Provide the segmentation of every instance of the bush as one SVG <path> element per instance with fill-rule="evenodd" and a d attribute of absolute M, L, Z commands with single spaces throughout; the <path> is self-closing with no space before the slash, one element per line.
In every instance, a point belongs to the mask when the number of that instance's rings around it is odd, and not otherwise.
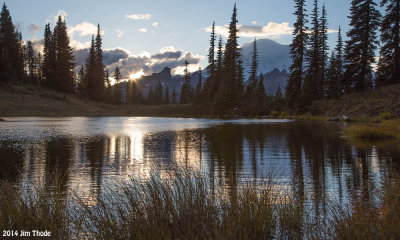
<path fill-rule="evenodd" d="M 381 114 L 380 117 L 382 120 L 388 120 L 392 118 L 392 114 L 389 112 L 385 112 Z"/>
<path fill-rule="evenodd" d="M 278 111 L 271 111 L 270 114 L 270 118 L 276 119 L 279 118 L 280 114 Z"/>

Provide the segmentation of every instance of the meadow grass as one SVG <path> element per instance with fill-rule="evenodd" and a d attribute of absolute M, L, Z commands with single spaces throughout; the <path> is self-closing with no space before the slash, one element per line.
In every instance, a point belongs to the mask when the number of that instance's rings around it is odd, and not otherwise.
<path fill-rule="evenodd" d="M 351 137 L 359 139 L 372 140 L 379 140 L 396 139 L 400 139 L 400 120 L 385 120 L 377 123 L 371 123 L 353 124 L 349 126 L 344 128 L 344 132 Z"/>
<path fill-rule="evenodd" d="M 144 182 L 133 179 L 117 188 L 107 190 L 108 193 L 98 197 L 96 205 L 88 204 L 85 199 L 75 194 L 68 201 L 58 188 L 50 190 L 46 187 L 38 187 L 33 193 L 25 194 L 7 182 L 0 183 L 0 229 L 34 229 L 51 231 L 53 239 L 400 239 L 400 182 L 398 178 L 387 184 L 382 196 L 383 204 L 381 208 L 372 210 L 359 202 L 354 209 L 331 205 L 332 218 L 315 220 L 309 216 L 303 205 L 287 195 L 274 191 L 274 186 L 267 183 L 260 188 L 248 183 L 234 194 L 223 191 L 211 191 L 208 183 L 205 178 L 199 175 L 178 174 L 172 179 L 165 181 L 153 175 L 149 181 Z"/>

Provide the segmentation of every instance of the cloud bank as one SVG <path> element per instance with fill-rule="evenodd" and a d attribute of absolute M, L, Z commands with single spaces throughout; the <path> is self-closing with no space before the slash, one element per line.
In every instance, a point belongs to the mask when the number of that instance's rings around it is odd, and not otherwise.
<path fill-rule="evenodd" d="M 149 14 L 136 14 L 126 15 L 126 17 L 131 19 L 138 20 L 148 20 L 150 19 L 152 15 L 148 13 Z"/>

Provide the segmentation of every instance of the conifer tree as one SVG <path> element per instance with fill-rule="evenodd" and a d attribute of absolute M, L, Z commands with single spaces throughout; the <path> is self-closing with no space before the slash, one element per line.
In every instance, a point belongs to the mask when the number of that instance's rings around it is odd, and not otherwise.
<path fill-rule="evenodd" d="M 215 60 L 215 42 L 216 38 L 215 33 L 215 22 L 213 22 L 211 33 L 210 46 L 208 56 L 208 61 L 207 72 L 208 76 L 205 81 L 204 86 L 204 96 L 206 97 L 205 101 L 212 102 L 214 98 L 215 92 L 216 91 L 212 88 L 217 84 L 215 84 L 216 78 L 216 72 L 217 68 Z"/>
<path fill-rule="evenodd" d="M 41 53 L 39 52 L 35 58 L 35 69 L 34 67 L 35 75 L 37 80 L 36 82 L 37 86 L 41 85 L 43 81 L 42 67 L 43 59 Z"/>
<path fill-rule="evenodd" d="M 400 2 L 397 0 L 381 0 L 381 7 L 385 7 L 385 14 L 382 20 L 380 28 L 381 32 L 381 39 L 382 45 L 380 51 L 380 59 L 378 65 L 378 76 L 376 80 L 376 86 L 382 86 L 388 84 L 400 83 Z"/>
<path fill-rule="evenodd" d="M 325 4 L 323 4 L 322 9 L 322 11 L 320 21 L 320 63 L 320 71 L 319 90 L 319 94 L 322 98 L 324 96 L 324 92 L 326 81 L 326 75 L 328 60 L 328 53 L 329 49 L 328 42 L 328 26 L 326 9 Z"/>
<path fill-rule="evenodd" d="M 85 70 L 84 65 L 82 65 L 78 73 L 78 81 L 77 92 L 80 94 L 86 94 L 86 81 Z"/>
<path fill-rule="evenodd" d="M 97 33 L 94 44 L 95 54 L 95 73 L 94 71 L 95 79 L 94 78 L 95 86 L 95 94 L 94 99 L 100 101 L 104 100 L 105 85 L 104 70 L 103 58 L 102 45 L 102 40 L 101 35 L 100 26 L 98 23 Z"/>
<path fill-rule="evenodd" d="M 335 58 L 336 60 L 336 67 L 337 87 L 337 91 L 338 89 L 337 95 L 339 96 L 344 92 L 345 92 L 344 88 L 347 88 L 346 92 L 350 92 L 350 90 L 351 84 L 346 84 L 346 87 L 345 87 L 343 75 L 343 44 L 341 32 L 341 26 L 339 26 L 338 34 L 337 43 L 335 50 L 336 54 Z"/>
<path fill-rule="evenodd" d="M 197 103 L 201 103 L 202 99 L 202 70 L 200 66 L 199 69 L 199 77 L 198 82 L 195 88 L 194 97 L 194 102 Z"/>
<path fill-rule="evenodd" d="M 276 111 L 280 111 L 284 108 L 285 102 L 284 103 L 284 98 L 280 85 L 278 85 L 278 87 L 275 93 L 273 100 L 273 106 L 272 108 Z"/>
<path fill-rule="evenodd" d="M 247 97 L 250 98 L 254 95 L 257 88 L 257 73 L 258 63 L 257 59 L 258 55 L 257 48 L 256 39 L 254 39 L 253 46 L 253 50 L 252 63 L 251 68 L 249 72 L 250 76 L 249 75 L 248 83 L 247 87 L 246 92 Z"/>
<path fill-rule="evenodd" d="M 257 84 L 256 92 L 255 93 L 258 104 L 258 110 L 257 114 L 262 114 L 266 113 L 266 110 L 267 96 L 265 91 L 264 78 L 262 74 L 260 74 Z"/>
<path fill-rule="evenodd" d="M 179 104 L 185 104 L 190 102 L 191 100 L 192 90 L 190 84 L 190 74 L 188 70 L 188 63 L 189 62 L 185 61 L 184 80 L 184 81 L 181 88 L 181 92 Z"/>
<path fill-rule="evenodd" d="M 308 66 L 306 74 L 304 81 L 303 92 L 303 103 L 307 106 L 311 105 L 312 101 L 319 99 L 321 96 L 320 90 L 321 88 L 321 83 L 320 79 L 321 75 L 321 50 L 321 44 L 319 16 L 318 0 L 314 0 L 314 8 L 312 12 L 312 32 L 309 37 L 309 43 L 310 47 L 307 53 Z"/>
<path fill-rule="evenodd" d="M 302 89 L 302 84 L 304 72 L 304 61 L 306 49 L 307 39 L 307 29 L 306 25 L 307 21 L 306 19 L 305 0 L 295 0 L 295 7 L 296 9 L 294 15 L 296 15 L 296 21 L 294 25 L 294 31 L 293 33 L 294 37 L 290 47 L 291 56 L 292 60 L 292 64 L 289 69 L 289 79 L 286 88 L 286 98 L 288 106 L 292 108 L 296 107 L 300 97 Z"/>
<path fill-rule="evenodd" d="M 172 104 L 176 104 L 177 102 L 176 91 L 174 87 L 172 94 L 171 101 Z"/>
<path fill-rule="evenodd" d="M 332 52 L 330 59 L 329 67 L 327 73 L 326 93 L 327 98 L 336 98 L 339 96 L 339 92 L 338 76 L 338 68 L 337 70 L 338 64 L 338 60 L 336 57 L 334 52 Z"/>
<path fill-rule="evenodd" d="M 35 53 L 32 46 L 32 42 L 31 41 L 27 41 L 25 57 L 26 58 L 26 62 L 28 74 L 29 81 L 32 83 L 36 83 L 35 68 Z"/>
<path fill-rule="evenodd" d="M 153 88 L 150 88 L 149 93 L 148 91 L 147 104 L 154 104 L 154 92 Z"/>
<path fill-rule="evenodd" d="M 105 74 L 106 90 L 106 99 L 105 97 L 106 102 L 112 102 L 113 95 L 111 83 L 109 71 L 110 70 L 106 69 Z"/>
<path fill-rule="evenodd" d="M 221 110 L 232 110 L 237 106 L 241 99 L 242 92 L 240 92 L 243 83 L 240 75 L 238 74 L 242 71 L 237 66 L 241 66 L 239 61 L 240 57 L 240 53 L 238 48 L 237 23 L 237 9 L 235 3 L 229 27 L 229 35 L 225 49 L 224 55 L 223 66 L 223 74 L 221 80 L 220 88 L 218 89 L 217 104 Z"/>
<path fill-rule="evenodd" d="M 91 45 L 89 51 L 89 55 L 86 61 L 86 89 L 88 96 L 92 99 L 96 99 L 96 88 L 97 84 L 96 83 L 97 78 L 96 69 L 96 54 L 94 36 L 92 36 Z"/>
<path fill-rule="evenodd" d="M 50 28 L 50 24 L 46 24 L 44 34 L 43 60 L 42 70 L 43 76 L 44 85 L 48 88 L 55 89 L 55 71 L 56 65 L 55 67 L 56 55 L 54 41 L 53 34 Z"/>
<path fill-rule="evenodd" d="M 165 89 L 164 100 L 164 104 L 167 104 L 167 106 L 170 102 L 170 98 L 169 89 L 167 85 Z"/>
<path fill-rule="evenodd" d="M 20 81 L 24 80 L 24 71 L 23 52 L 21 46 L 22 42 L 21 35 L 15 28 L 9 10 L 4 2 L 0 16 L 0 55 L 1 59 L 0 60 L 0 82 L 10 81 L 14 81 L 18 80 Z"/>
<path fill-rule="evenodd" d="M 122 104 L 122 87 L 120 83 L 121 79 L 121 75 L 120 71 L 118 67 L 117 66 L 114 72 L 114 77 L 115 81 L 114 88 L 114 93 L 113 95 L 114 103 L 119 105 Z"/>
<path fill-rule="evenodd" d="M 162 86 L 161 81 L 159 81 L 155 89 L 154 94 L 154 103 L 157 104 L 162 104 L 163 102 L 163 90 Z"/>
<path fill-rule="evenodd" d="M 217 55 L 216 66 L 215 81 L 213 81 L 212 87 L 210 92 L 211 92 L 210 102 L 215 100 L 216 93 L 218 92 L 222 79 L 221 81 L 223 74 L 223 43 L 221 35 L 219 38 L 218 45 Z"/>
<path fill-rule="evenodd" d="M 72 50 L 70 46 L 70 41 L 69 37 L 67 33 L 67 28 L 65 20 L 62 20 L 62 16 L 59 16 L 56 26 L 54 30 L 54 42 L 55 50 L 56 54 L 55 69 L 56 90 L 58 90 L 71 93 L 75 92 L 74 73 L 75 64 L 74 61 L 75 61 Z"/>
<path fill-rule="evenodd" d="M 358 92 L 371 89 L 372 85 L 372 65 L 375 61 L 375 56 L 374 52 L 377 47 L 377 30 L 379 26 L 380 14 L 378 10 L 376 9 L 377 5 L 373 0 L 352 0 L 351 5 L 350 26 L 351 28 L 347 35 L 349 39 L 346 43 L 345 58 L 346 64 L 344 65 L 345 69 L 345 78 L 351 85 L 353 90 Z"/>

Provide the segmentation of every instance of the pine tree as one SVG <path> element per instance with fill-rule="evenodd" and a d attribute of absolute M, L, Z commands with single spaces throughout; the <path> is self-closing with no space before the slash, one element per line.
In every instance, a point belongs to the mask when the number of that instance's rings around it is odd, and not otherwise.
<path fill-rule="evenodd" d="M 176 91 L 174 87 L 172 94 L 171 101 L 172 104 L 176 104 L 177 102 Z"/>
<path fill-rule="evenodd" d="M 199 77 L 198 82 L 195 88 L 194 97 L 194 102 L 198 104 L 199 103 L 201 103 L 202 99 L 202 70 L 200 66 L 199 68 Z"/>
<path fill-rule="evenodd" d="M 85 79 L 86 81 L 85 69 L 83 65 L 82 65 L 78 73 L 78 85 L 77 90 L 79 94 L 86 94 L 86 88 L 87 88 Z"/>
<path fill-rule="evenodd" d="M 56 65 L 55 67 L 56 55 L 54 41 L 53 34 L 50 28 L 50 24 L 46 24 L 44 34 L 43 60 L 42 70 L 43 76 L 44 85 L 48 88 L 55 89 L 55 73 Z"/>
<path fill-rule="evenodd" d="M 281 111 L 284 107 L 285 103 L 284 98 L 280 85 L 278 85 L 278 87 L 275 93 L 273 100 L 273 109 L 276 111 Z"/>
<path fill-rule="evenodd" d="M 159 81 L 155 89 L 154 94 L 154 103 L 157 104 L 162 104 L 163 102 L 163 90 L 162 86 L 161 81 Z"/>
<path fill-rule="evenodd" d="M 41 85 L 43 81 L 42 67 L 43 63 L 43 59 L 41 53 L 39 52 L 35 58 L 35 66 L 34 70 L 37 81 L 36 82 L 37 86 Z"/>
<path fill-rule="evenodd" d="M 205 81 L 203 90 L 204 92 L 205 100 L 208 102 L 212 102 L 214 98 L 215 92 L 216 91 L 212 88 L 217 84 L 215 84 L 216 78 L 216 72 L 217 68 L 215 60 L 215 42 L 216 38 L 215 33 L 215 22 L 213 22 L 211 34 L 210 45 L 208 56 L 208 63 L 207 70 L 208 76 Z"/>
<path fill-rule="evenodd" d="M 250 76 L 249 75 L 248 83 L 246 91 L 246 94 L 248 98 L 252 98 L 254 95 L 257 88 L 257 73 L 258 63 L 257 59 L 258 55 L 257 49 L 256 38 L 253 43 L 253 50 L 252 63 L 251 68 L 249 72 Z"/>
<path fill-rule="evenodd" d="M 218 45 L 217 56 L 216 65 L 215 82 L 214 80 L 210 91 L 211 93 L 210 101 L 214 101 L 217 93 L 221 84 L 224 68 L 223 70 L 223 43 L 221 35 L 219 38 Z"/>
<path fill-rule="evenodd" d="M 335 49 L 336 55 L 336 64 L 337 90 L 338 90 L 337 94 L 338 96 L 342 95 L 343 92 L 350 92 L 350 90 L 351 84 L 346 84 L 346 87 L 345 85 L 343 75 L 343 44 L 341 32 L 341 28 L 339 25 L 337 44 Z M 348 90 L 343 90 L 346 89 Z"/>
<path fill-rule="evenodd" d="M 380 59 L 378 65 L 378 76 L 376 80 L 376 86 L 382 86 L 388 84 L 400 83 L 400 2 L 397 0 L 381 0 L 381 7 L 385 7 L 385 16 L 383 17 L 380 29 L 381 31 L 381 38 L 382 46 L 380 50 Z"/>
<path fill-rule="evenodd" d="M 22 43 L 22 38 L 20 33 L 16 31 L 9 10 L 4 2 L 0 16 L 0 55 L 1 59 L 0 60 L 0 82 L 10 81 L 14 81 L 18 80 L 20 81 L 24 80 L 24 71 L 23 52 L 21 47 Z"/>
<path fill-rule="evenodd" d="M 72 50 L 70 46 L 70 41 L 69 37 L 67 33 L 67 28 L 65 20 L 61 20 L 63 19 L 59 15 L 57 23 L 54 30 L 54 43 L 56 55 L 55 67 L 56 66 L 55 70 L 56 90 L 71 93 L 75 92 L 74 73 L 75 64 L 74 61 L 75 61 Z"/>
<path fill-rule="evenodd" d="M 36 83 L 35 68 L 35 53 L 32 46 L 32 42 L 31 41 L 27 41 L 25 57 L 26 59 L 26 64 L 28 72 L 28 77 L 30 82 L 32 83 Z"/>
<path fill-rule="evenodd" d="M 169 89 L 167 85 L 165 89 L 164 100 L 164 104 L 168 104 L 167 105 L 171 102 L 170 101 Z"/>
<path fill-rule="evenodd" d="M 301 94 L 302 89 L 302 84 L 304 72 L 304 60 L 307 42 L 307 29 L 306 25 L 307 21 L 306 19 L 305 0 L 295 0 L 295 7 L 296 9 L 294 14 L 297 18 L 293 28 L 295 28 L 293 33 L 294 37 L 291 45 L 290 46 L 291 56 L 292 60 L 292 64 L 289 69 L 289 79 L 286 88 L 286 95 L 287 103 L 289 107 L 294 108 L 298 105 L 299 98 Z"/>
<path fill-rule="evenodd" d="M 308 66 L 306 74 L 304 81 L 303 92 L 303 102 L 306 106 L 310 106 L 313 101 L 319 99 L 321 96 L 320 90 L 321 88 L 320 76 L 321 78 L 321 44 L 319 16 L 318 0 L 314 0 L 314 8 L 312 14 L 312 32 L 309 38 L 309 43 L 310 47 L 307 53 Z"/>
<path fill-rule="evenodd" d="M 104 70 L 103 58 L 102 45 L 102 40 L 101 35 L 100 26 L 98 23 L 97 33 L 94 44 L 95 56 L 95 72 L 94 70 L 95 79 L 93 80 L 95 84 L 95 94 L 94 99 L 100 101 L 104 100 L 105 85 Z"/>
<path fill-rule="evenodd" d="M 97 94 L 96 93 L 96 85 L 97 87 L 96 80 L 96 54 L 94 36 L 92 36 L 91 45 L 89 51 L 89 55 L 86 61 L 86 87 L 86 91 L 88 95 L 91 99 L 96 99 Z"/>
<path fill-rule="evenodd" d="M 345 78 L 351 85 L 353 90 L 358 92 L 370 89 L 372 88 L 372 65 L 375 61 L 375 52 L 378 43 L 377 38 L 377 30 L 379 26 L 380 14 L 378 10 L 376 9 L 377 5 L 373 0 L 352 0 L 351 5 L 351 16 L 349 17 L 351 20 L 350 24 L 351 28 L 347 35 L 349 39 L 346 43 L 345 58 L 346 63 L 345 66 Z"/>
<path fill-rule="evenodd" d="M 328 60 L 328 53 L 329 49 L 328 42 L 328 26 L 326 9 L 325 4 L 323 4 L 322 9 L 322 11 L 320 21 L 320 73 L 319 90 L 319 94 L 322 98 L 324 95 L 324 93 L 326 81 L 326 75 Z"/>
<path fill-rule="evenodd" d="M 225 49 L 224 55 L 223 68 L 224 68 L 220 86 L 219 90 L 218 88 L 217 104 L 222 111 L 235 109 L 240 101 L 242 93 L 239 91 L 242 87 L 242 83 L 239 75 L 240 71 L 238 71 L 238 65 L 240 57 L 240 53 L 238 49 L 237 22 L 237 9 L 235 3 L 229 27 L 229 35 Z"/>
<path fill-rule="evenodd" d="M 121 75 L 120 71 L 118 67 L 117 66 L 114 72 L 114 77 L 115 81 L 114 88 L 114 93 L 113 95 L 114 103 L 119 105 L 122 104 L 122 87 L 120 83 L 121 79 Z"/>
<path fill-rule="evenodd" d="M 265 89 L 264 80 L 264 78 L 262 74 L 260 74 L 259 79 L 257 83 L 257 86 L 255 94 L 257 101 L 258 105 L 258 109 L 257 114 L 265 114 L 266 112 L 267 97 Z"/>
<path fill-rule="evenodd" d="M 184 81 L 181 88 L 181 92 L 179 104 L 185 104 L 190 102 L 191 101 L 192 89 L 191 91 L 190 80 L 190 74 L 188 70 L 188 63 L 189 62 L 185 61 L 184 80 Z"/>
<path fill-rule="evenodd" d="M 330 58 L 330 62 L 329 67 L 327 73 L 326 93 L 327 98 L 336 98 L 339 96 L 339 92 L 338 76 L 338 71 L 337 66 L 338 66 L 337 62 L 338 60 L 336 57 L 334 52 L 333 51 Z"/>
<path fill-rule="evenodd" d="M 106 69 L 105 74 L 106 90 L 106 99 L 105 97 L 106 102 L 107 102 L 111 103 L 113 98 L 113 93 L 111 83 L 109 71 L 110 70 Z"/>

